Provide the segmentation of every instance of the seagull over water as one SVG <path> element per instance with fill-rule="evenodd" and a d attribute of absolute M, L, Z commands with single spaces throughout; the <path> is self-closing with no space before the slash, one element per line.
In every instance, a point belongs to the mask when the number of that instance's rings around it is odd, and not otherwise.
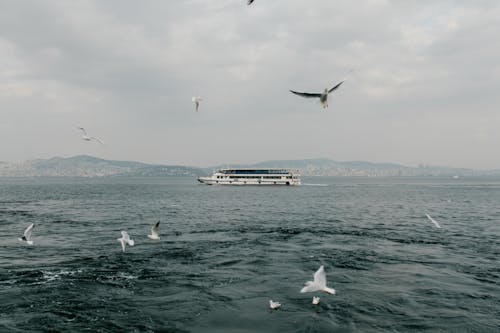
<path fill-rule="evenodd" d="M 151 235 L 148 235 L 149 238 L 153 240 L 158 240 L 160 239 L 159 234 L 159 227 L 160 221 L 159 221 L 152 227 L 151 231 Z"/>
<path fill-rule="evenodd" d="M 333 295 L 336 293 L 335 289 L 327 287 L 326 284 L 326 275 L 324 270 L 324 266 L 322 265 L 314 274 L 314 281 L 308 281 L 306 282 L 304 287 L 301 289 L 301 293 L 310 292 L 322 291 Z"/>
<path fill-rule="evenodd" d="M 123 238 L 116 239 L 121 243 L 122 247 L 122 251 L 125 252 L 125 249 L 127 244 L 130 246 L 134 246 L 135 242 L 131 239 L 130 238 L 129 234 L 125 231 L 121 231 L 122 237 Z"/>
<path fill-rule="evenodd" d="M 437 221 L 432 218 L 429 214 L 425 214 L 428 219 L 434 224 L 436 228 L 441 228 L 441 227 Z"/>
<path fill-rule="evenodd" d="M 33 245 L 34 243 L 31 239 L 32 229 L 33 231 L 34 226 L 33 222 L 31 225 L 26 228 L 22 237 L 17 239 L 20 241 L 25 242 L 29 245 Z"/>
<path fill-rule="evenodd" d="M 79 129 L 83 132 L 82 140 L 89 141 L 94 140 L 98 142 L 103 145 L 104 145 L 104 142 L 98 138 L 97 137 L 89 136 L 88 135 L 86 131 L 83 127 L 76 127 Z"/>
<path fill-rule="evenodd" d="M 274 300 L 269 300 L 269 302 L 270 308 L 274 310 L 279 308 L 281 305 L 281 303 L 277 302 L 272 301 Z"/>
<path fill-rule="evenodd" d="M 195 103 L 195 106 L 197 112 L 199 109 L 200 101 L 202 101 L 202 98 L 200 97 L 195 97 L 197 96 L 193 97 L 192 98 L 193 103 Z"/>

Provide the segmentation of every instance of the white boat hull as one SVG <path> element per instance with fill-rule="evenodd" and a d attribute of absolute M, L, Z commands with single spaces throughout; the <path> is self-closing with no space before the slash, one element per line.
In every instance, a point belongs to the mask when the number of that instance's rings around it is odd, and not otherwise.
<path fill-rule="evenodd" d="M 223 179 L 214 179 L 211 177 L 199 177 L 198 180 L 201 183 L 209 185 L 253 185 L 257 186 L 284 185 L 301 185 L 300 180 L 296 180 L 284 179 L 285 180 L 277 179 L 273 180 L 257 179 L 231 179 L 227 180 Z"/>

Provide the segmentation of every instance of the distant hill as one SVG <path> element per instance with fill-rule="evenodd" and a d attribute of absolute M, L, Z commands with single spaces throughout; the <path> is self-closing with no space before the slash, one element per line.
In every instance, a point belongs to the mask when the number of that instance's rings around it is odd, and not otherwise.
<path fill-rule="evenodd" d="M 302 175 L 307 176 L 463 176 L 482 175 L 486 172 L 480 172 L 470 169 L 433 166 L 426 166 L 410 167 L 397 164 L 387 163 L 374 163 L 362 161 L 349 161 L 341 162 L 329 159 L 305 159 L 301 160 L 280 160 L 268 161 L 250 165 L 234 165 L 230 167 L 270 168 L 289 168 L 298 169 Z"/>
<path fill-rule="evenodd" d="M 59 177 L 88 177 L 111 176 L 198 176 L 206 173 L 200 168 L 181 166 L 158 165 L 129 161 L 121 161 L 107 160 L 85 155 L 81 155 L 67 158 L 57 157 L 49 159 L 38 159 L 15 163 L 0 162 L 0 176 L 7 177 L 38 177 L 42 176 Z"/>
<path fill-rule="evenodd" d="M 201 168 L 185 166 L 148 164 L 140 162 L 107 160 L 85 155 L 81 155 L 67 158 L 57 157 L 46 159 L 39 159 L 22 162 L 0 162 L 0 177 L 37 177 L 41 176 L 62 177 L 93 177 L 112 176 L 117 177 L 124 176 L 186 176 L 195 177 L 210 174 L 215 170 L 229 167 L 272 168 L 287 168 L 298 169 L 303 176 L 500 176 L 500 170 L 479 171 L 470 169 L 433 166 L 426 166 L 410 167 L 397 164 L 385 163 L 375 163 L 360 161 L 349 161 L 341 162 L 329 159 L 276 160 L 247 165 L 228 165 L 205 168 Z"/>

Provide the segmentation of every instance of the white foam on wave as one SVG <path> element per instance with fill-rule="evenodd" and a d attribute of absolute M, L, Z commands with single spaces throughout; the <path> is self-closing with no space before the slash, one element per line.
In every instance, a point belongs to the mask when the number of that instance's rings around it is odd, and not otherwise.
<path fill-rule="evenodd" d="M 127 273 L 121 272 L 120 272 L 117 277 L 123 279 L 128 279 L 126 280 L 133 279 L 138 279 L 138 276 L 132 275 Z"/>
<path fill-rule="evenodd" d="M 68 276 L 75 276 L 73 275 L 83 272 L 81 271 L 83 270 L 80 269 L 73 271 L 62 270 L 58 271 L 42 271 L 42 279 L 45 280 L 40 283 L 43 283 L 50 282 L 54 281 L 59 280 L 63 277 Z"/>

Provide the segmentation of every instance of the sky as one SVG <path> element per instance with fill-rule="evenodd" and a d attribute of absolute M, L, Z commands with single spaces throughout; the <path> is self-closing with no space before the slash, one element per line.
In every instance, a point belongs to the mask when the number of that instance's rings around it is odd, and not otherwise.
<path fill-rule="evenodd" d="M 249 7 L 244 0 L 147 0 L 143 1 L 121 0 L 0 0 L 0 162 L 86 154 L 102 158 L 205 167 L 224 164 L 249 164 L 270 160 L 326 158 L 342 161 L 392 162 L 410 166 L 422 164 L 483 169 L 500 169 L 500 42 L 500 1 L 360 0 L 257 0 Z M 294 96 L 289 90 L 316 92 L 332 87 L 345 78 L 344 84 L 329 96 L 329 107 L 325 110 L 318 101 Z M 85 127 L 89 134 L 101 138 L 106 145 L 82 140 L 78 126 Z M 197 113 L 191 99 L 194 95 L 204 98 Z"/>

